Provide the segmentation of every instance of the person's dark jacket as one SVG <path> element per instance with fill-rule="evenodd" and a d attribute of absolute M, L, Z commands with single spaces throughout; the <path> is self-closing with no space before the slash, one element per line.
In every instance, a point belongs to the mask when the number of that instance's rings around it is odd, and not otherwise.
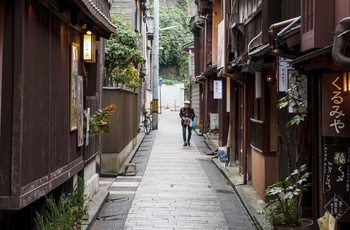
<path fill-rule="evenodd" d="M 184 107 L 183 106 L 180 110 L 179 117 L 180 115 L 181 121 L 181 125 L 184 125 L 184 120 L 182 118 L 184 117 L 189 118 L 193 120 L 195 116 L 195 114 L 194 109 L 193 109 L 190 107 L 189 106 L 187 111 L 188 111 L 186 114 L 186 108 Z"/>

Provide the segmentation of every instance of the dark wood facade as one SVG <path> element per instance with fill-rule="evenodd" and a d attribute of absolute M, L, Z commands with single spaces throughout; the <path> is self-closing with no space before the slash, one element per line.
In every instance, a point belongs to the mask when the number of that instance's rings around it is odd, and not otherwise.
<path fill-rule="evenodd" d="M 0 41 L 0 58 L 3 67 L 0 73 L 1 85 L 0 96 L 1 100 L 0 141 L 0 150 L 2 158 L 0 162 L 0 210 L 18 210 L 30 204 L 62 184 L 78 173 L 91 158 L 98 153 L 99 146 L 98 138 L 92 138 L 89 145 L 85 147 L 77 147 L 77 131 L 70 131 L 70 49 L 72 43 L 78 44 L 80 50 L 78 67 L 78 75 L 88 76 L 85 82 L 85 97 L 84 108 L 90 107 L 92 113 L 99 108 L 99 98 L 98 94 L 101 58 L 103 51 L 97 51 L 99 57 L 97 63 L 85 65 L 81 57 L 83 45 L 82 38 L 83 31 L 81 22 L 89 23 L 94 21 L 95 34 L 100 38 L 97 47 L 103 47 L 103 37 L 107 37 L 116 29 L 100 14 L 92 14 L 91 4 L 86 1 L 72 1 L 68 4 L 54 1 L 46 1 L 29 0 L 25 1 L 1 1 L 0 30 L 3 37 Z M 108 1 L 94 1 L 106 16 L 109 16 L 109 6 Z"/>
<path fill-rule="evenodd" d="M 337 24 L 342 19 L 350 16 L 350 9 L 348 1 L 336 0 L 322 4 L 322 1 L 302 1 L 302 9 L 310 9 L 308 15 L 305 10 L 301 12 L 302 17 L 301 38 L 301 49 L 304 55 L 293 60 L 292 65 L 301 73 L 306 75 L 310 84 L 310 90 L 308 99 L 311 104 L 309 118 L 311 137 L 309 141 L 309 151 L 312 157 L 309 163 L 312 168 L 313 176 L 312 180 L 313 184 L 312 208 L 314 221 L 326 212 L 325 205 L 337 194 L 343 199 L 346 204 L 350 203 L 349 192 L 341 189 L 347 187 L 348 181 L 340 181 L 335 178 L 327 179 L 328 170 L 326 166 L 328 163 L 327 157 L 327 149 L 338 148 L 348 145 L 350 138 L 348 134 L 349 130 L 349 126 L 345 125 L 341 135 L 333 130 L 331 126 L 326 125 L 330 112 L 327 98 L 337 90 L 330 88 L 336 84 L 334 77 L 339 77 L 342 82 L 343 73 L 347 71 L 346 68 L 338 67 L 332 59 L 332 48 Z M 350 219 L 349 213 L 345 213 L 338 221 L 341 229 L 345 229 L 349 227 Z M 339 97 L 344 98 L 343 106 L 349 106 L 349 99 L 341 93 Z M 330 183 L 333 187 L 332 190 L 328 190 Z M 344 117 L 348 113 L 343 109 Z M 339 87 L 345 87 L 340 82 Z M 325 12 L 328 16 L 324 17 Z M 345 124 L 349 124 L 346 120 Z M 331 152 L 328 155 L 335 153 Z"/>

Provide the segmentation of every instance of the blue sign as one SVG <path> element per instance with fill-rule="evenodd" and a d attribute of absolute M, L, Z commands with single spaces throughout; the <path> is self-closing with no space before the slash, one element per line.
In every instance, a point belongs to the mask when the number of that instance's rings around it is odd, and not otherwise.
<path fill-rule="evenodd" d="M 162 83 L 163 82 L 163 78 L 161 77 L 159 77 L 159 83 Z"/>

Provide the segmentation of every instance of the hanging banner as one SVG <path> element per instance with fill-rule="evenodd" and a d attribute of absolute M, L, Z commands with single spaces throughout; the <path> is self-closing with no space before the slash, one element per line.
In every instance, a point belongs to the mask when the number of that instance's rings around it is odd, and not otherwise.
<path fill-rule="evenodd" d="M 278 91 L 281 92 L 286 92 L 288 88 L 288 82 L 289 70 L 293 70 L 293 69 L 290 63 L 291 60 L 286 58 L 278 58 Z"/>
<path fill-rule="evenodd" d="M 215 80 L 213 81 L 214 85 L 214 99 L 222 99 L 222 80 Z"/>
<path fill-rule="evenodd" d="M 350 138 L 350 97 L 343 94 L 343 74 L 323 74 L 322 77 L 322 136 L 343 137 Z"/>
<path fill-rule="evenodd" d="M 223 19 L 219 24 L 218 27 L 218 43 L 217 60 L 217 69 L 220 69 L 224 67 L 225 63 L 224 64 L 225 56 L 225 49 L 224 45 L 225 31 L 225 24 Z"/>

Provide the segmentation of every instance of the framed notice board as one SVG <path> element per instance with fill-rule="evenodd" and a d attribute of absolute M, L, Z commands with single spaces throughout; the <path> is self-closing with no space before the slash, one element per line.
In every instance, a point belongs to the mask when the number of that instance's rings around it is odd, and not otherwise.
<path fill-rule="evenodd" d="M 345 193 L 350 194 L 350 145 L 348 146 L 328 145 L 324 145 L 324 166 L 323 189 L 325 193 Z"/>

